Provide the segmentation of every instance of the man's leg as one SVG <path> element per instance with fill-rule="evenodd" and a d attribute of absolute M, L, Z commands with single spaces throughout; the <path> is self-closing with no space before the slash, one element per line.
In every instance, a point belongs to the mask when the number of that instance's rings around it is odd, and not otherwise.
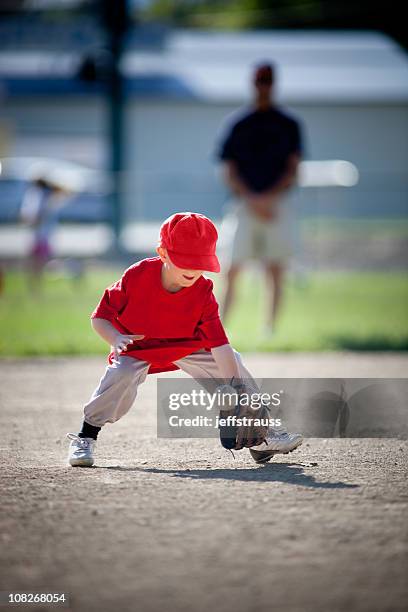
<path fill-rule="evenodd" d="M 268 330 L 273 330 L 279 310 L 281 302 L 285 269 L 284 265 L 280 263 L 266 263 L 265 266 L 268 296 L 267 313 L 266 326 Z"/>
<path fill-rule="evenodd" d="M 263 262 L 265 271 L 268 296 L 267 301 L 266 331 L 272 331 L 280 311 L 285 273 L 293 255 L 294 250 L 293 237 L 293 206 L 291 200 L 290 194 L 286 193 L 280 200 L 276 218 L 269 222 L 256 227 L 263 235 L 263 247 L 262 254 L 259 259 Z"/>
<path fill-rule="evenodd" d="M 227 273 L 226 280 L 226 286 L 222 305 L 221 310 L 221 317 L 223 321 L 225 321 L 230 311 L 232 305 L 235 298 L 236 292 L 236 283 L 239 274 L 241 270 L 241 266 L 238 264 L 232 264 L 229 269 Z"/>
<path fill-rule="evenodd" d="M 247 209 L 247 205 L 241 200 L 236 200 L 233 206 L 233 211 L 229 214 L 228 223 L 222 225 L 223 237 L 226 241 L 225 249 L 228 251 L 228 255 L 223 257 L 223 265 L 228 270 L 225 281 L 225 291 L 221 307 L 221 317 L 224 323 L 229 314 L 236 295 L 236 283 L 242 267 L 252 255 L 253 249 L 253 224 L 252 219 Z"/>

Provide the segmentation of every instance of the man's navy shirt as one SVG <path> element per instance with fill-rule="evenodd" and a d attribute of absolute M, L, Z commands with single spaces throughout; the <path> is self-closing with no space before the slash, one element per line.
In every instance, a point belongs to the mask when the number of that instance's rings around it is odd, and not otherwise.
<path fill-rule="evenodd" d="M 231 160 L 235 162 L 240 176 L 250 190 L 260 192 L 272 188 L 279 180 L 285 172 L 289 155 L 294 153 L 301 154 L 302 148 L 300 128 L 297 121 L 276 107 L 272 107 L 263 111 L 256 110 L 248 112 L 233 125 L 222 145 L 218 155 L 221 160 Z"/>

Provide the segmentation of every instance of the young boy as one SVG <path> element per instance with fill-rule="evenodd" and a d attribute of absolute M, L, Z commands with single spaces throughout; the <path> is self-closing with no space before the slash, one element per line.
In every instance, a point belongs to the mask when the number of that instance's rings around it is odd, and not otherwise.
<path fill-rule="evenodd" d="M 71 442 L 68 461 L 70 465 L 88 467 L 94 464 L 94 448 L 98 433 L 105 424 L 115 422 L 128 412 L 136 398 L 138 387 L 145 380 L 148 373 L 181 369 L 196 379 L 208 378 L 221 379 L 253 379 L 243 364 L 240 356 L 230 345 L 219 317 L 218 305 L 213 293 L 213 282 L 203 276 L 203 271 L 220 272 L 220 266 L 216 254 L 217 231 L 213 223 L 203 215 L 189 212 L 173 214 L 161 226 L 157 257 L 142 260 L 126 270 L 121 279 L 106 289 L 100 302 L 91 316 L 93 329 L 111 346 L 108 368 L 84 410 L 84 419 L 81 431 L 77 434 L 67 434 Z M 251 452 L 253 459 L 270 457 L 277 452 L 289 452 L 301 444 L 303 440 L 300 434 L 289 434 L 281 428 L 269 432 L 266 442 Z"/>

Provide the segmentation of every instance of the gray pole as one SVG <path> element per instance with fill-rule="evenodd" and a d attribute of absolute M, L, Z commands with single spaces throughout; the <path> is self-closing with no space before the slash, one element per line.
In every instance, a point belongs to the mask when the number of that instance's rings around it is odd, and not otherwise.
<path fill-rule="evenodd" d="M 122 178 L 124 169 L 124 135 L 123 131 L 124 117 L 124 84 L 120 69 L 120 65 L 124 44 L 124 36 L 127 26 L 128 15 L 127 10 L 127 0 L 102 0 L 104 21 L 107 37 L 108 48 L 111 58 L 111 65 L 107 85 L 108 117 L 108 135 L 110 154 L 110 167 L 113 185 L 112 198 L 112 222 L 114 233 L 114 252 L 120 255 L 121 249 L 119 237 L 123 222 L 123 204 L 122 200 L 123 190 Z"/>

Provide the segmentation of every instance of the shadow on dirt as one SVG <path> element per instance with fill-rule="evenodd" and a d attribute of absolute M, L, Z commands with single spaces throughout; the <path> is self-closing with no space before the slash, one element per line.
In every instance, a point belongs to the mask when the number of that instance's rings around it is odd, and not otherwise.
<path fill-rule="evenodd" d="M 179 470 L 152 468 L 109 466 L 101 469 L 123 471 L 144 472 L 150 474 L 160 474 L 178 478 L 201 479 L 215 480 L 220 479 L 241 481 L 272 482 L 282 482 L 295 485 L 315 488 L 332 489 L 351 489 L 358 488 L 359 485 L 340 482 L 321 482 L 316 480 L 314 476 L 304 472 L 304 466 L 298 463 L 280 463 L 278 464 L 268 464 L 262 467 L 246 469 L 184 469 Z"/>

